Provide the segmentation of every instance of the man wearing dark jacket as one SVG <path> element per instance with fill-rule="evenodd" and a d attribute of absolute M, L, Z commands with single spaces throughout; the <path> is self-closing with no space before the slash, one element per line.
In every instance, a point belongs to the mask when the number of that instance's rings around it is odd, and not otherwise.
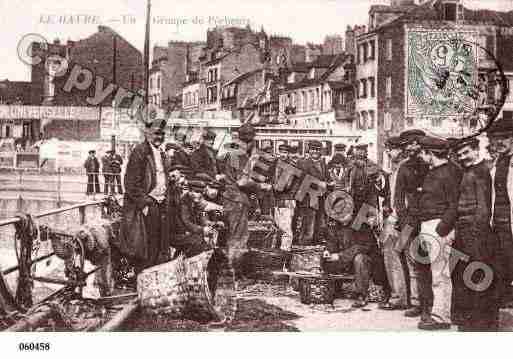
<path fill-rule="evenodd" d="M 154 120 L 146 125 L 146 140 L 135 147 L 130 154 L 124 179 L 126 192 L 124 197 L 123 218 L 120 234 L 120 248 L 123 253 L 134 261 L 138 272 L 146 268 L 169 260 L 169 255 L 168 200 L 167 188 L 168 184 L 168 172 L 163 152 L 160 148 L 164 140 L 164 129 L 166 124 L 165 120 Z"/>
<path fill-rule="evenodd" d="M 121 156 L 112 149 L 110 152 L 110 164 L 112 175 L 111 181 L 112 189 L 112 193 L 116 193 L 116 186 L 117 184 L 118 194 L 123 194 L 123 191 L 121 181 L 121 175 L 123 160 Z"/>
<path fill-rule="evenodd" d="M 498 262 L 497 239 L 490 226 L 491 214 L 492 182 L 489 170 L 484 161 L 479 159 L 479 140 L 474 138 L 459 141 L 452 146 L 454 153 L 465 168 L 460 186 L 460 194 L 458 204 L 458 217 L 455 228 L 455 240 L 452 248 L 469 257 L 464 260 L 458 258 L 453 274 L 452 319 L 460 331 L 497 331 L 499 319 L 499 287 L 500 281 L 495 274 Z M 488 276 L 479 275 L 473 276 L 472 287 L 468 285 L 465 272 L 471 270 L 471 263 L 481 263 L 491 269 L 491 281 Z"/>
<path fill-rule="evenodd" d="M 195 171 L 205 173 L 214 178 L 219 174 L 217 163 L 216 154 L 213 147 L 216 136 L 216 134 L 209 130 L 203 136 L 203 142 L 198 149 L 193 152 L 191 156 L 191 163 Z"/>
<path fill-rule="evenodd" d="M 409 243 L 417 236 L 420 230 L 420 223 L 417 216 L 420 193 L 419 189 L 422 187 L 423 180 L 429 169 L 428 165 L 423 162 L 419 157 L 420 147 L 418 143 L 420 138 L 425 136 L 425 132 L 418 130 L 407 130 L 400 134 L 399 139 L 403 145 L 403 149 L 407 158 L 399 167 L 395 181 L 395 191 L 391 205 L 394 210 L 397 217 L 397 223 L 396 228 L 400 234 L 400 238 L 403 245 L 399 245 L 396 249 L 404 255 L 405 255 L 407 264 L 406 281 L 408 284 L 409 304 L 414 306 L 405 312 L 405 316 L 410 317 L 415 317 L 420 315 L 424 312 L 427 317 L 428 308 L 431 306 L 431 300 L 428 291 L 419 286 L 418 276 L 420 271 L 427 271 L 430 269 L 420 263 L 415 262 L 408 254 Z"/>
<path fill-rule="evenodd" d="M 313 208 L 311 199 L 309 195 L 305 195 L 301 201 L 297 201 L 298 221 L 300 221 L 300 232 L 297 241 L 297 245 L 315 245 L 321 242 L 320 232 L 324 225 L 324 208 L 322 198 L 320 198 L 319 204 L 319 208 Z M 321 156 L 322 144 L 320 141 L 310 141 L 309 146 L 309 151 L 310 157 L 299 162 L 299 167 L 303 172 L 303 177 L 309 175 L 325 183 L 329 180 L 327 165 Z"/>
<path fill-rule="evenodd" d="M 446 140 L 425 136 L 419 140 L 422 149 L 420 155 L 423 160 L 430 165 L 430 169 L 424 180 L 419 201 L 419 219 L 421 223 L 421 231 L 418 242 L 427 252 L 427 256 L 415 250 L 415 245 L 413 245 L 416 260 L 420 262 L 429 263 L 431 270 L 433 301 L 430 317 L 421 319 L 419 323 L 419 329 L 432 330 L 449 329 L 451 324 L 451 311 L 452 283 L 450 279 L 450 272 L 449 257 L 454 237 L 454 228 L 457 217 L 458 200 L 461 177 L 457 175 L 452 164 L 448 163 L 448 144 Z M 426 277 L 418 278 L 424 281 L 430 280 Z"/>
<path fill-rule="evenodd" d="M 100 193 L 99 174 L 100 169 L 100 165 L 98 160 L 95 156 L 96 150 L 90 150 L 89 155 L 87 159 L 84 164 L 86 170 L 87 178 L 87 189 L 86 194 L 88 195 L 94 193 Z"/>

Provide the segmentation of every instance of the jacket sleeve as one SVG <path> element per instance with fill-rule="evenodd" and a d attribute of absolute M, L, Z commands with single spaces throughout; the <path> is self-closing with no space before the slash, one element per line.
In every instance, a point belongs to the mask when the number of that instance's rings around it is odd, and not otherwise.
<path fill-rule="evenodd" d="M 488 171 L 481 171 L 476 174 L 475 181 L 474 183 L 475 187 L 477 203 L 476 222 L 482 223 L 487 225 L 490 223 L 491 213 L 491 198 L 492 184 L 491 177 Z"/>
<path fill-rule="evenodd" d="M 454 175 L 454 173 L 449 172 L 447 176 L 448 180 L 443 182 L 443 189 L 448 206 L 447 207 L 443 214 L 440 222 L 437 226 L 436 231 L 441 237 L 445 237 L 451 232 L 454 227 L 455 223 L 457 219 L 457 213 L 459 197 L 459 193 L 460 177 Z"/>
<path fill-rule="evenodd" d="M 184 203 L 183 202 L 180 206 L 180 215 L 183 223 L 187 231 L 191 232 L 195 234 L 202 234 L 203 230 L 202 226 L 195 224 L 192 220 L 193 216 L 188 205 Z"/>
<path fill-rule="evenodd" d="M 125 181 L 126 194 L 136 205 L 137 209 L 142 209 L 154 201 L 145 192 L 144 186 L 145 166 L 145 161 L 139 151 L 133 150 L 129 158 L 125 175 Z"/>
<path fill-rule="evenodd" d="M 401 165 L 398 171 L 397 175 L 395 192 L 394 203 L 391 204 L 395 209 L 400 223 L 404 223 L 405 219 L 407 215 L 406 196 L 407 182 L 406 184 L 407 176 L 407 170 L 405 166 Z"/>

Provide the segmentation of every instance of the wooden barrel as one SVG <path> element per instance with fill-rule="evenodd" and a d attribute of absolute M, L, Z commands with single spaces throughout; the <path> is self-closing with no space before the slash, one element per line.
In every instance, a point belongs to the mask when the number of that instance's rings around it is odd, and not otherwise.
<path fill-rule="evenodd" d="M 140 273 L 137 279 L 137 289 L 141 307 L 149 313 L 163 315 L 179 319 L 191 319 L 202 322 L 232 320 L 236 310 L 235 281 L 233 269 L 221 251 L 210 250 L 191 258 L 185 258 L 181 256 L 170 262 L 149 268 Z"/>

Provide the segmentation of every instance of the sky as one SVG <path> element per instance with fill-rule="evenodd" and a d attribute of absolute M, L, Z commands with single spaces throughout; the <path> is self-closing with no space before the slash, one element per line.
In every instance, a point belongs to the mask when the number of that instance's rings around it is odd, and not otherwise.
<path fill-rule="evenodd" d="M 307 42 L 321 43 L 327 34 L 344 34 L 347 25 L 367 24 L 368 8 L 374 4 L 387 4 L 390 0 L 179 0 L 152 0 L 151 46 L 167 44 L 169 40 L 205 41 L 207 29 L 219 25 L 247 26 L 248 21 L 251 27 L 259 30 L 262 25 L 267 33 L 290 36 L 295 43 L 303 44 Z M 136 47 L 142 51 L 144 42 L 144 29 L 146 0 L 70 0 L 66 1 L 46 0 L 0 0 L 0 29 L 2 29 L 2 49 L 0 53 L 0 81 L 7 78 L 12 81 L 30 81 L 30 68 L 19 60 L 17 54 L 17 45 L 26 34 L 33 33 L 39 34 L 50 42 L 58 37 L 62 42 L 86 38 L 95 32 L 99 24 L 111 27 Z M 464 4 L 470 8 L 486 8 L 506 11 L 513 10 L 513 0 L 464 0 Z M 77 22 L 69 23 L 69 18 L 74 15 L 82 15 Z"/>

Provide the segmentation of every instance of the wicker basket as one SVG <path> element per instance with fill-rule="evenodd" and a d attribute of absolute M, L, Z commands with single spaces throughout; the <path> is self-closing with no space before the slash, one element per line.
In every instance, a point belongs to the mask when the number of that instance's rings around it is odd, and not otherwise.
<path fill-rule="evenodd" d="M 282 234 L 273 221 L 267 220 L 263 221 L 249 221 L 248 225 L 249 233 L 248 248 L 266 249 L 279 249 L 281 245 L 281 238 Z"/>
<path fill-rule="evenodd" d="M 303 278 L 299 278 L 299 289 L 300 299 L 301 303 L 306 304 L 333 304 L 335 297 L 335 281 L 331 279 L 319 277 L 305 277 Z"/>
<path fill-rule="evenodd" d="M 252 249 L 245 255 L 244 271 L 247 277 L 255 279 L 268 280 L 272 280 L 272 271 L 281 271 L 286 264 L 290 259 L 290 252 L 283 251 L 278 249 Z"/>
<path fill-rule="evenodd" d="M 235 283 L 233 270 L 225 259 L 220 259 L 220 253 L 211 250 L 194 257 L 186 259 L 182 256 L 173 261 L 144 270 L 137 278 L 137 290 L 141 305 L 148 313 L 160 315 L 164 314 L 169 317 L 179 319 L 185 318 L 205 322 L 212 320 L 232 320 L 236 310 L 235 291 Z"/>
<path fill-rule="evenodd" d="M 325 249 L 324 246 L 293 246 L 291 252 L 291 258 L 289 266 L 289 270 L 294 272 L 298 272 L 303 271 L 310 272 L 321 267 L 321 262 L 322 254 Z"/>

